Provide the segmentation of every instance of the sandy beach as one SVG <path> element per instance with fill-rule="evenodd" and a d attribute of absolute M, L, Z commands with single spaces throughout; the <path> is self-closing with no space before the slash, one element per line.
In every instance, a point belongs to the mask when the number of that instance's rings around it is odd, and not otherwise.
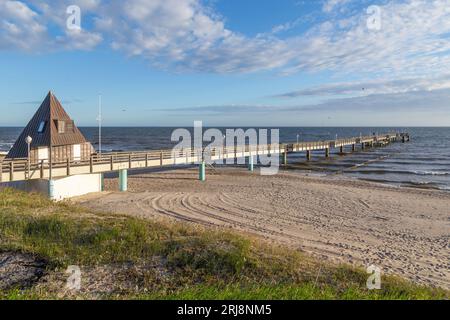
<path fill-rule="evenodd" d="M 437 191 L 395 187 L 338 177 L 315 177 L 284 170 L 275 176 L 260 176 L 257 172 L 251 173 L 242 168 L 223 168 L 207 171 L 207 182 L 197 181 L 197 169 L 183 169 L 158 173 L 130 175 L 128 183 L 129 192 L 117 192 L 118 179 L 105 179 L 105 192 L 78 198 L 76 202 L 93 209 L 131 215 L 149 219 L 172 219 L 214 227 L 231 228 L 237 231 L 254 235 L 273 243 L 292 247 L 329 261 L 349 263 L 360 266 L 376 265 L 382 268 L 382 272 L 402 276 L 416 283 L 429 284 L 450 289 L 450 193 Z"/>

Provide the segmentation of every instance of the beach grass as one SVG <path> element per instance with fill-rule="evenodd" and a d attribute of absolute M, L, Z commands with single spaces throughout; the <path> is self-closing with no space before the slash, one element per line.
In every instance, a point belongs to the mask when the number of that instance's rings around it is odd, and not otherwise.
<path fill-rule="evenodd" d="M 367 275 L 364 270 L 345 265 L 336 265 L 318 260 L 294 250 L 263 243 L 256 238 L 218 229 L 207 228 L 179 222 L 145 220 L 122 215 L 91 211 L 66 202 L 54 203 L 36 194 L 28 194 L 10 189 L 3 189 L 0 193 L 0 252 L 12 252 L 29 253 L 47 262 L 44 277 L 33 286 L 8 288 L 0 292 L 0 299 L 104 298 L 109 299 L 449 299 L 449 292 L 441 289 L 416 285 L 394 276 L 383 276 L 381 290 L 367 290 L 366 285 Z M 68 265 L 79 265 L 85 282 L 91 277 L 101 284 L 82 287 L 78 292 L 66 292 L 61 287 L 61 282 L 52 283 L 52 279 L 58 279 Z M 94 275 L 105 270 L 119 275 L 108 280 Z"/>

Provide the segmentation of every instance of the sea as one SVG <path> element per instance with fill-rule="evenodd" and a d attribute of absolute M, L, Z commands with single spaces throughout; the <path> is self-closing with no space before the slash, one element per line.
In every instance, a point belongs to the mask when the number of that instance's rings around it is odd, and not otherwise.
<path fill-rule="evenodd" d="M 279 127 L 279 131 L 281 143 L 310 141 L 331 140 L 338 138 L 352 137 L 376 133 L 395 132 L 408 132 L 410 136 L 410 142 L 404 143 L 394 143 L 385 147 L 361 149 L 358 145 L 358 152 L 352 153 L 350 148 L 344 150 L 345 155 L 339 155 L 339 149 L 331 150 L 331 158 L 325 159 L 323 151 L 314 151 L 312 155 L 312 161 L 307 162 L 303 153 L 289 154 L 288 161 L 291 169 L 318 175 L 341 175 L 357 179 L 373 181 L 398 186 L 445 190 L 450 192 L 450 127 L 413 127 L 409 128 L 393 127 L 388 128 L 376 127 Z M 103 127 L 102 132 L 102 151 L 135 151 L 169 149 L 177 142 L 171 141 L 172 132 L 177 128 L 165 127 Z M 7 152 L 19 135 L 22 129 L 18 127 L 0 127 L 0 152 Z M 92 127 L 80 127 L 81 132 L 98 149 L 98 128 Z M 226 128 L 217 128 L 225 134 Z M 191 131 L 193 128 L 185 128 Z"/>

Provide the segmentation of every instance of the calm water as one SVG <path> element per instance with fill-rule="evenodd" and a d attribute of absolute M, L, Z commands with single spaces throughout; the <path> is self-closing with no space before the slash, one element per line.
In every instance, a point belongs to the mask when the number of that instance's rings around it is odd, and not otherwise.
<path fill-rule="evenodd" d="M 436 188 L 450 191 L 450 128 L 364 128 L 280 128 L 280 142 L 295 142 L 299 133 L 299 141 L 313 141 L 333 139 L 338 135 L 338 137 L 349 137 L 362 135 L 369 135 L 373 132 L 408 131 L 411 135 L 411 143 L 397 143 L 381 148 L 367 149 L 363 152 L 339 156 L 334 149 L 329 160 L 324 159 L 323 152 L 317 151 L 313 153 L 313 161 L 309 162 L 304 161 L 305 156 L 301 153 L 289 155 L 289 162 L 299 170 L 311 172 L 318 172 L 326 174 L 339 173 L 356 178 L 381 182 L 403 186 L 412 186 L 424 188 Z M 174 144 L 169 139 L 174 128 L 103 128 L 102 147 L 103 151 L 134 150 L 155 150 L 169 148 Z M 0 151 L 8 151 L 20 133 L 22 128 L 0 128 Z M 79 128 L 87 138 L 97 147 L 97 128 Z"/>

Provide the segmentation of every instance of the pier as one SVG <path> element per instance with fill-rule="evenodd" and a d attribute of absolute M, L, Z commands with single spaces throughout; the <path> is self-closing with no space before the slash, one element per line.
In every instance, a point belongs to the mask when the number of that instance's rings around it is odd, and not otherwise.
<path fill-rule="evenodd" d="M 288 153 L 306 152 L 306 160 L 310 160 L 313 151 L 322 151 L 324 157 L 330 157 L 330 150 L 339 148 L 339 153 L 343 153 L 345 147 L 351 147 L 352 152 L 371 147 L 383 146 L 393 142 L 406 142 L 410 139 L 408 133 L 389 133 L 380 135 L 366 136 L 324 141 L 257 145 L 245 145 L 229 148 L 225 147 L 221 148 L 201 149 L 190 148 L 182 150 L 167 150 L 105 153 L 94 153 L 86 160 L 47 161 L 31 162 L 26 158 L 3 159 L 0 164 L 0 182 L 11 182 L 44 179 L 62 178 L 76 175 L 93 174 L 101 174 L 115 171 L 119 172 L 121 190 L 126 190 L 127 170 L 160 167 L 168 167 L 182 164 L 186 165 L 193 164 L 199 164 L 199 180 L 205 180 L 205 156 L 209 155 L 211 161 L 223 159 L 235 159 L 245 157 L 249 159 L 249 170 L 253 170 L 255 156 L 263 155 L 280 154 L 283 166 L 287 164 Z"/>

